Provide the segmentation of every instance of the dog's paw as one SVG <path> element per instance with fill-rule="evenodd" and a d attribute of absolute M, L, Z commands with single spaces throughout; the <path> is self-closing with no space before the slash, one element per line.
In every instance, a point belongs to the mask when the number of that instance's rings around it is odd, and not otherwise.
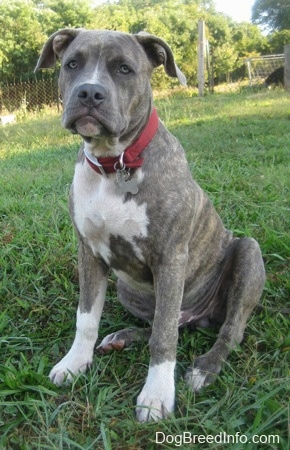
<path fill-rule="evenodd" d="M 214 380 L 212 376 L 212 375 L 205 371 L 203 371 L 197 368 L 190 368 L 187 372 L 185 376 L 186 383 L 192 388 L 192 390 L 196 392 L 212 383 Z"/>
<path fill-rule="evenodd" d="M 136 415 L 138 422 L 157 421 L 166 418 L 174 409 L 174 393 L 169 393 L 164 397 L 160 395 L 155 397 L 144 391 L 144 388 L 137 399 Z"/>
<path fill-rule="evenodd" d="M 193 367 L 189 368 L 186 374 L 185 379 L 187 383 L 195 392 L 213 383 L 218 375 L 221 369 L 221 358 L 217 353 L 211 350 L 205 354 L 198 357 L 194 362 Z"/>
<path fill-rule="evenodd" d="M 125 339 L 120 338 L 118 334 L 119 333 L 112 333 L 104 338 L 101 343 L 97 346 L 96 351 L 101 354 L 105 354 L 113 350 L 115 350 L 119 351 L 124 349 L 126 345 L 126 343 Z"/>
<path fill-rule="evenodd" d="M 161 364 L 150 367 L 149 370 L 147 380 L 140 394 L 137 399 L 136 414 L 138 422 L 157 421 L 166 418 L 174 409 L 175 390 L 174 383 L 174 369 L 175 363 L 171 362 L 166 362 Z"/>
<path fill-rule="evenodd" d="M 68 383 L 72 381 L 73 375 L 77 375 L 85 372 L 92 362 L 92 358 L 85 358 L 81 355 L 75 356 L 74 358 L 72 354 L 68 353 L 59 363 L 54 366 L 49 375 L 50 381 L 57 385 L 61 385 L 64 383 Z"/>

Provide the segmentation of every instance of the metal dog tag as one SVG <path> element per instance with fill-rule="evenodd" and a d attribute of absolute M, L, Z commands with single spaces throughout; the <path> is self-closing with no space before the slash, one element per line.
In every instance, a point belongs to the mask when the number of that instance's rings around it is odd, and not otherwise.
<path fill-rule="evenodd" d="M 119 187 L 122 193 L 126 193 L 137 194 L 139 190 L 137 185 L 137 181 L 136 178 L 130 178 L 129 172 L 123 168 L 124 169 L 117 169 L 116 172 L 116 179 Z"/>

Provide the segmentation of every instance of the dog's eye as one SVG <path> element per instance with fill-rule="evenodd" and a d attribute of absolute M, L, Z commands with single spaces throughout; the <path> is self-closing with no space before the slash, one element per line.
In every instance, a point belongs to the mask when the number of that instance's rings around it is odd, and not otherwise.
<path fill-rule="evenodd" d="M 73 70 L 78 68 L 78 64 L 76 60 L 74 60 L 70 61 L 68 64 L 67 62 L 67 66 L 68 68 Z"/>
<path fill-rule="evenodd" d="M 130 73 L 132 72 L 130 68 L 127 66 L 129 65 L 123 64 L 119 67 L 118 72 L 124 74 L 125 74 L 125 75 Z"/>

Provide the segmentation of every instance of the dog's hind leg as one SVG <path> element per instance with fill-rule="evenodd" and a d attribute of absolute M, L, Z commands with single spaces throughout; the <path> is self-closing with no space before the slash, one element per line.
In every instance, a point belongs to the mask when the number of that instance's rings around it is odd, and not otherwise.
<path fill-rule="evenodd" d="M 107 335 L 98 346 L 96 350 L 101 354 L 105 354 L 113 350 L 117 350 L 119 351 L 137 342 L 148 341 L 151 335 L 152 329 L 150 328 L 128 328 L 121 330 L 111 334 Z"/>
<path fill-rule="evenodd" d="M 155 297 L 149 293 L 147 293 L 132 289 L 126 284 L 120 280 L 118 280 L 117 287 L 118 299 L 124 307 L 136 317 L 146 321 L 149 321 L 153 319 L 155 306 Z M 151 335 L 152 330 L 151 326 L 146 328 L 127 328 L 108 335 L 104 338 L 97 348 L 98 353 L 104 354 L 112 350 L 120 350 L 137 342 L 148 341 Z"/>
<path fill-rule="evenodd" d="M 217 340 L 209 352 L 198 357 L 186 375 L 186 381 L 192 388 L 195 391 L 213 382 L 215 378 L 220 371 L 223 363 L 234 346 L 242 341 L 247 320 L 253 309 L 259 301 L 263 290 L 265 279 L 265 271 L 260 249 L 258 243 L 253 239 L 246 238 L 242 239 L 234 239 L 229 250 L 228 258 L 225 262 L 226 266 L 226 275 L 219 294 L 219 302 L 226 302 L 226 317 L 219 333 Z"/>

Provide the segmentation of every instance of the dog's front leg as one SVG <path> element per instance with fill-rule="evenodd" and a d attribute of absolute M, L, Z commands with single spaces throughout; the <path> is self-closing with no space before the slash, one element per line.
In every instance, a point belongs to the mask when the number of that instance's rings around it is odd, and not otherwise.
<path fill-rule="evenodd" d="M 187 262 L 187 252 L 185 252 L 177 257 L 167 257 L 167 264 L 163 264 L 158 267 L 158 271 L 154 277 L 156 301 L 156 307 L 153 324 L 151 337 L 149 343 L 151 356 L 148 374 L 146 382 L 140 394 L 137 399 L 137 406 L 136 410 L 137 418 L 140 422 L 145 422 L 151 420 L 158 420 L 166 417 L 174 408 L 175 390 L 174 373 L 176 361 L 176 349 L 178 337 L 178 322 L 184 287 L 184 275 Z"/>
<path fill-rule="evenodd" d="M 50 373 L 50 380 L 59 385 L 66 381 L 70 381 L 73 374 L 83 373 L 92 362 L 94 348 L 98 335 L 99 323 L 103 308 L 105 298 L 107 283 L 107 268 L 94 256 L 89 248 L 80 240 L 79 245 L 79 270 L 80 292 L 80 300 L 77 312 L 76 335 L 72 347 L 63 359 L 54 367 Z"/>

